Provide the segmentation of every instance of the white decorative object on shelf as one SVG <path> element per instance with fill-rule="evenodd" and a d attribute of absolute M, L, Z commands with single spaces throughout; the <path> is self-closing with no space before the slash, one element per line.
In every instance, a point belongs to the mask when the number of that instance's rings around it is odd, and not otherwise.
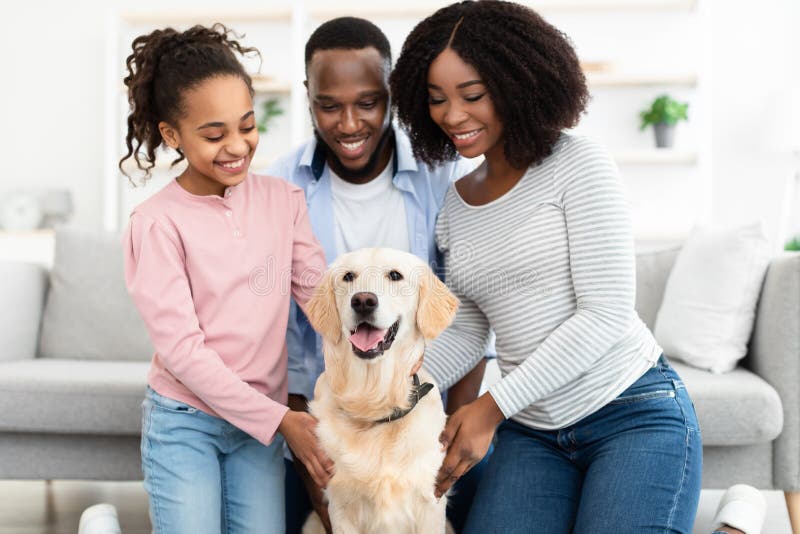
<path fill-rule="evenodd" d="M 43 218 L 42 210 L 39 201 L 33 193 L 17 192 L 10 195 L 0 206 L 0 225 L 4 229 L 10 231 L 25 231 L 37 229 L 41 223 Z"/>
<path fill-rule="evenodd" d="M 42 227 L 50 228 L 67 223 L 73 212 L 73 204 L 71 191 L 66 189 L 49 189 L 40 194 L 40 203 L 44 219 Z"/>

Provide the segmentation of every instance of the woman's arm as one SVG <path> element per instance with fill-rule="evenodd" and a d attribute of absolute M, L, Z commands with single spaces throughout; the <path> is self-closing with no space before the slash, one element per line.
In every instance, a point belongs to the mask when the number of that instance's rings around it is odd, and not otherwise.
<path fill-rule="evenodd" d="M 557 171 L 563 184 L 561 197 L 569 248 L 570 272 L 576 299 L 576 312 L 560 325 L 514 370 L 490 388 L 490 393 L 506 417 L 510 417 L 537 400 L 562 387 L 582 374 L 593 365 L 619 341 L 630 327 L 635 300 L 635 260 L 632 234 L 627 202 L 614 163 L 603 149 L 582 139 L 577 139 L 565 151 Z"/>
<path fill-rule="evenodd" d="M 489 321 L 476 303 L 460 290 L 454 276 L 446 276 L 453 268 L 451 261 L 447 209 L 443 208 L 440 212 L 435 231 L 438 253 L 442 267 L 437 273 L 459 301 L 459 307 L 452 324 L 425 349 L 424 367 L 430 372 L 441 391 L 447 390 L 471 371 L 485 355 L 490 333 Z M 467 389 L 464 394 L 469 394 L 470 382 L 461 385 Z"/>

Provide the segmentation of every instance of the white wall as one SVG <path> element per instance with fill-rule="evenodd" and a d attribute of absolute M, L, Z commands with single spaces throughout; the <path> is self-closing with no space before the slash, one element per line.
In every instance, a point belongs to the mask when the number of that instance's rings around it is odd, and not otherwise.
<path fill-rule="evenodd" d="M 716 2 L 713 7 L 713 96 L 712 103 L 714 187 L 713 207 L 714 219 L 726 225 L 749 219 L 759 218 L 765 221 L 769 235 L 779 243 L 785 239 L 781 227 L 783 198 L 797 171 L 797 162 L 792 151 L 800 150 L 800 128 L 797 110 L 800 105 L 800 39 L 796 36 L 799 19 L 797 0 L 766 0 L 756 3 L 738 0 L 733 2 Z M 800 206 L 794 205 L 793 231 L 800 232 Z"/>
<path fill-rule="evenodd" d="M 104 99 L 106 22 L 108 8 L 137 9 L 221 8 L 221 3 L 207 0 L 157 2 L 152 0 L 61 2 L 54 0 L 30 0 L 4 12 L 4 31 L 0 33 L 0 62 L 4 83 L 0 87 L 0 138 L 4 166 L 0 183 L 0 201 L 11 190 L 66 186 L 74 192 L 76 226 L 101 228 L 103 220 Z M 725 224 L 762 217 L 774 239 L 779 239 L 781 198 L 785 185 L 796 170 L 792 150 L 800 146 L 800 140 L 789 140 L 800 131 L 800 126 L 792 125 L 792 109 L 800 107 L 798 39 L 790 31 L 800 23 L 795 0 L 766 0 L 759 2 L 698 0 L 711 9 L 709 46 L 710 98 L 692 105 L 703 106 L 711 121 L 711 205 L 712 218 Z M 700 185 L 685 202 L 675 197 L 671 209 L 660 208 L 654 217 L 675 217 L 686 227 L 694 211 L 685 208 L 704 194 Z M 633 187 L 669 196 L 675 179 L 655 173 L 651 181 L 637 180 Z M 586 43 L 614 47 L 613 31 L 598 23 L 596 36 Z M 249 8 L 264 7 L 266 0 L 247 0 L 226 3 Z M 686 35 L 673 35 L 676 50 L 682 50 Z M 683 187 L 693 190 L 691 173 L 689 169 L 683 178 Z M 683 126 L 688 138 L 695 136 L 690 125 Z M 648 205 L 639 208 L 647 214 Z"/>
<path fill-rule="evenodd" d="M 103 111 L 103 73 L 104 17 L 99 5 L 42 0 L 15 3 L 13 7 L 3 6 L 3 30 L 0 34 L 0 67 L 3 79 L 0 89 L 0 114 L 3 124 L 0 128 L 3 167 L 0 182 L 0 203 L 10 191 L 51 187 L 68 188 L 73 191 L 75 207 L 75 223 L 84 226 L 99 227 L 102 219 Z"/>

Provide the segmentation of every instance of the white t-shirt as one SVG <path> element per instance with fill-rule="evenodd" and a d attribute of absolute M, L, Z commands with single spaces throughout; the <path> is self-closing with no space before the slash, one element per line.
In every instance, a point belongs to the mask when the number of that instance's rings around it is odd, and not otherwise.
<path fill-rule="evenodd" d="M 366 247 L 388 247 L 410 252 L 410 248 L 403 193 L 394 186 L 392 179 L 393 164 L 391 159 L 385 169 L 375 178 L 366 184 L 353 184 L 345 181 L 331 171 L 331 179 L 332 201 L 335 224 L 334 233 L 338 255 Z"/>

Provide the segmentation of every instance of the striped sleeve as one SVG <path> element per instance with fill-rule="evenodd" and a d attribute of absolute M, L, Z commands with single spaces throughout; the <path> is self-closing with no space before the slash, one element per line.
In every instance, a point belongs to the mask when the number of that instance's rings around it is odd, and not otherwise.
<path fill-rule="evenodd" d="M 627 205 L 614 163 L 604 150 L 584 140 L 576 140 L 561 153 L 555 172 L 555 187 L 563 210 L 569 249 L 570 272 L 576 299 L 576 312 L 550 333 L 538 347 L 515 369 L 488 390 L 507 418 L 574 380 L 584 373 L 622 338 L 628 329 L 635 298 L 635 263 L 633 243 Z"/>
<path fill-rule="evenodd" d="M 468 373 L 485 355 L 489 334 L 489 323 L 485 315 L 476 304 L 459 290 L 450 271 L 450 252 L 447 207 L 440 211 L 435 230 L 436 242 L 443 259 L 446 272 L 445 283 L 459 300 L 459 308 L 453 322 L 425 351 L 424 366 L 433 377 L 440 390 L 445 391 Z"/>

